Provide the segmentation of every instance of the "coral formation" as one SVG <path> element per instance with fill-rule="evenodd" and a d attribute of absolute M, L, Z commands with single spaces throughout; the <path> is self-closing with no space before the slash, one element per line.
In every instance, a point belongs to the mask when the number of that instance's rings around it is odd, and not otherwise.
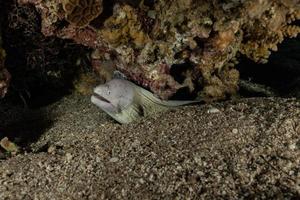
<path fill-rule="evenodd" d="M 86 26 L 95 18 L 101 14 L 102 10 L 102 0 L 62 0 L 62 5 L 65 12 L 65 17 L 68 22 L 75 25 L 75 26 L 82 27 Z"/>
<path fill-rule="evenodd" d="M 248 2 L 248 8 L 249 8 L 247 12 L 251 20 L 248 20 L 244 25 L 244 37 L 240 52 L 256 62 L 266 63 L 268 58 L 272 51 L 277 51 L 277 44 L 282 42 L 285 37 L 296 37 L 300 30 L 298 26 L 290 25 L 289 24 L 296 20 L 300 19 L 300 0 L 292 1 L 288 0 L 274 1 L 263 1 L 255 0 L 252 5 Z M 253 16 L 253 13 L 256 13 L 256 16 Z M 257 10 L 254 12 L 252 11 Z"/>
<path fill-rule="evenodd" d="M 12 142 L 6 137 L 5 137 L 1 139 L 0 142 L 0 147 L 2 147 L 4 149 L 8 152 L 11 152 L 9 153 L 15 154 L 19 152 L 19 148 L 16 144 Z"/>
<path fill-rule="evenodd" d="M 8 86 L 9 86 L 10 78 L 11 77 L 9 72 L 7 70 L 4 65 L 5 57 L 5 52 L 0 46 L 0 98 L 4 97 L 7 92 Z"/>
<path fill-rule="evenodd" d="M 7 70 L 11 73 L 12 79 L 10 83 L 10 88 L 6 98 L 16 103 L 24 104 L 30 107 L 35 106 L 41 106 L 57 100 L 70 92 L 73 87 L 73 82 L 81 72 L 91 71 L 88 59 L 89 50 L 85 47 L 69 40 L 65 40 L 55 37 L 46 37 L 41 32 L 41 22 L 39 14 L 32 5 L 18 5 L 16 0 L 8 1 L 4 6 L 5 14 L 2 33 L 3 43 L 6 53 L 6 58 L 5 62 Z"/>
<path fill-rule="evenodd" d="M 3 48 L 2 47 L 2 36 L 1 38 L 2 31 L 1 26 L 2 28 L 3 16 L 3 5 L 4 4 L 0 3 L 0 39 L 0 98 L 4 97 L 7 92 L 8 87 L 9 85 L 10 79 L 10 75 L 6 68 L 5 67 L 5 52 Z"/>
<path fill-rule="evenodd" d="M 235 93 L 238 89 L 239 73 L 231 64 L 238 54 L 242 54 L 257 62 L 265 63 L 272 51 L 277 51 L 277 44 L 283 41 L 284 37 L 295 37 L 299 32 L 299 27 L 291 23 L 300 18 L 300 0 L 228 0 L 224 1 L 218 0 L 209 1 L 203 0 L 175 0 L 167 1 L 161 0 L 157 1 L 135 0 L 130 1 L 116 0 L 110 2 L 97 0 L 93 1 L 73 0 L 18 0 L 22 4 L 33 3 L 42 16 L 42 33 L 47 36 L 54 36 L 65 39 L 71 39 L 77 43 L 90 47 L 96 52 L 91 57 L 94 69 L 103 76 L 110 76 L 104 74 L 108 70 L 103 70 L 102 66 L 120 70 L 130 79 L 140 85 L 151 90 L 162 99 L 168 99 L 180 90 L 184 90 L 191 94 L 197 94 L 207 101 L 224 98 Z M 83 15 L 83 10 L 88 10 Z"/>

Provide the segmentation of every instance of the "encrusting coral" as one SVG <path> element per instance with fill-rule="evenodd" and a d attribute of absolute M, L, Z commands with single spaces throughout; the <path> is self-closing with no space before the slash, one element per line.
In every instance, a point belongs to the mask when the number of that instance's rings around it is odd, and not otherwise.
<path fill-rule="evenodd" d="M 300 30 L 298 26 L 290 25 L 289 24 L 296 20 L 300 19 L 300 1 L 296 0 L 296 1 L 285 0 L 279 1 L 257 1 L 253 3 L 257 3 L 257 5 L 253 4 L 253 8 L 249 9 L 249 13 L 256 9 L 260 8 L 259 18 L 254 20 L 248 20 L 245 24 L 244 42 L 242 43 L 240 52 L 244 54 L 251 59 L 257 62 L 266 63 L 271 51 L 277 51 L 277 44 L 282 42 L 284 39 L 284 37 L 296 37 Z"/>
<path fill-rule="evenodd" d="M 7 70 L 4 65 L 5 59 L 5 53 L 4 49 L 1 48 L 1 41 L 0 43 L 0 98 L 4 97 L 7 92 L 7 91 L 9 85 L 10 79 L 10 74 Z M 1 40 L 1 36 L 0 39 Z"/>
<path fill-rule="evenodd" d="M 8 86 L 9 86 L 10 78 L 10 74 L 5 67 L 5 55 L 6 55 L 5 51 L 2 47 L 2 36 L 1 38 L 2 28 L 1 30 L 3 19 L 3 6 L 1 2 L 0 5 L 0 41 L 0 98 L 4 97 L 7 92 Z"/>
<path fill-rule="evenodd" d="M 16 0 L 11 0 L 4 3 L 4 14 L 0 12 L 4 17 L 2 33 L 3 47 L 6 51 L 5 66 L 10 73 L 12 77 L 10 84 L 9 91 L 6 96 L 6 100 L 26 105 L 30 107 L 42 106 L 58 100 L 63 96 L 69 93 L 74 87 L 74 80 L 78 78 L 81 72 L 92 72 L 89 62 L 88 57 L 91 51 L 86 47 L 70 40 L 66 40 L 55 37 L 47 37 L 41 33 L 41 19 L 39 14 L 32 5 L 19 5 Z"/>
<path fill-rule="evenodd" d="M 68 22 L 75 25 L 75 26 L 82 27 L 86 26 L 94 19 L 101 14 L 103 8 L 102 7 L 102 0 L 62 0 L 62 6 L 65 12 L 65 17 Z"/>
<path fill-rule="evenodd" d="M 222 99 L 235 93 L 238 88 L 239 74 L 232 64 L 238 54 L 242 54 L 257 62 L 265 63 L 272 51 L 277 51 L 277 44 L 283 41 L 284 37 L 295 37 L 300 32 L 298 26 L 291 24 L 296 20 L 300 20 L 300 0 L 228 0 L 224 1 L 218 0 L 209 1 L 205 0 L 172 0 L 168 1 L 162 0 L 155 1 L 139 0 L 116 0 L 112 1 L 90 0 L 18 0 L 22 4 L 33 4 L 41 14 L 42 20 L 42 33 L 47 36 L 54 36 L 66 39 L 71 39 L 77 43 L 90 47 L 95 51 L 91 57 L 94 69 L 101 74 L 107 71 L 100 68 L 109 66 L 122 72 L 132 81 L 152 91 L 162 99 L 168 99 L 180 90 L 188 89 L 188 93 L 196 94 L 206 100 Z"/>

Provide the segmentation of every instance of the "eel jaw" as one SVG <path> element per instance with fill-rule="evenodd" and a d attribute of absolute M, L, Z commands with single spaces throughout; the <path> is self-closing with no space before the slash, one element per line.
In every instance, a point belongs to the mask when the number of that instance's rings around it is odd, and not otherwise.
<path fill-rule="evenodd" d="M 107 99 L 96 93 L 94 93 L 91 97 L 91 102 L 101 109 L 107 113 L 112 114 L 118 113 L 119 111 L 118 107 L 114 106 L 112 102 Z"/>
<path fill-rule="evenodd" d="M 94 97 L 99 100 L 107 103 L 111 103 L 111 102 L 102 96 L 96 93 L 93 93 L 93 97 Z"/>

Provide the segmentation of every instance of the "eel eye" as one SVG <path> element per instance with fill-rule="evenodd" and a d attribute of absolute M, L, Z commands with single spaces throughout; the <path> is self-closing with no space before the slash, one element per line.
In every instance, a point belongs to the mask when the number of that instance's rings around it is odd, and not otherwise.
<path fill-rule="evenodd" d="M 108 95 L 110 95 L 111 91 L 110 92 L 110 88 L 107 84 L 105 88 L 105 93 Z"/>

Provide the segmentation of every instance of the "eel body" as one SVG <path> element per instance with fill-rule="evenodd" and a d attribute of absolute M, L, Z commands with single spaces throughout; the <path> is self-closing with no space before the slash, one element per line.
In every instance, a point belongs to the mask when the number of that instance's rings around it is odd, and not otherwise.
<path fill-rule="evenodd" d="M 132 122 L 138 120 L 143 117 L 152 115 L 161 112 L 168 110 L 168 109 L 184 105 L 197 103 L 201 101 L 192 101 L 170 100 L 162 100 L 157 97 L 152 93 L 145 89 L 127 80 L 123 79 L 113 79 L 108 82 L 104 84 L 98 86 L 94 88 L 94 92 L 91 98 L 92 103 L 94 104 L 104 111 L 113 118 L 120 123 L 124 124 Z"/>

